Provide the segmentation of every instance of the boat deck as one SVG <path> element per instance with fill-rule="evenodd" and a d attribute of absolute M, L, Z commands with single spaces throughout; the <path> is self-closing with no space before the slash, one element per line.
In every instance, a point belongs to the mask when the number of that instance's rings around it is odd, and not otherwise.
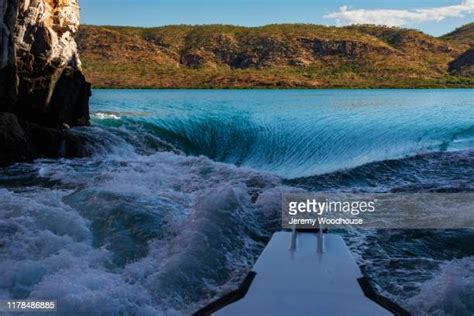
<path fill-rule="evenodd" d="M 291 232 L 279 232 L 274 235 L 255 265 L 253 270 L 256 275 L 245 297 L 215 313 L 220 316 L 241 315 L 351 315 L 392 315 L 391 313 L 365 296 L 358 282 L 362 274 L 344 241 L 339 235 L 329 234 L 324 235 L 324 252 L 318 251 L 318 235 L 311 233 L 299 233 L 293 236 Z"/>

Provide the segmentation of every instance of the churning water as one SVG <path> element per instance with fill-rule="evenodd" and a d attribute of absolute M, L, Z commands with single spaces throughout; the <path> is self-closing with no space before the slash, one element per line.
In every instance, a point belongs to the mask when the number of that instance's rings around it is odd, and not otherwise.
<path fill-rule="evenodd" d="M 210 300 L 235 287 L 247 273 L 274 231 L 279 229 L 281 193 L 296 190 L 398 192 L 458 192 L 474 190 L 474 90 L 241 90 L 190 91 L 186 90 L 95 90 L 91 106 L 93 128 L 81 128 L 74 131 L 88 138 L 92 157 L 79 159 L 40 160 L 32 164 L 20 164 L 0 170 L 0 299 L 57 298 L 62 314 L 189 314 Z M 474 230 L 455 231 L 380 231 L 348 232 L 344 234 L 361 267 L 381 293 L 397 301 L 416 314 L 472 314 L 474 310 Z"/>

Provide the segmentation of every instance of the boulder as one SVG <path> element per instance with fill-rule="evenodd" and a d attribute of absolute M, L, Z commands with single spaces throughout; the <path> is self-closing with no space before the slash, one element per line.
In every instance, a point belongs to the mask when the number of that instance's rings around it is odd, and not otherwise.
<path fill-rule="evenodd" d="M 14 114 L 2 112 L 0 115 L 0 166 L 4 166 L 16 162 L 22 162 L 31 161 L 32 158 L 31 149 L 29 145 L 29 141 L 27 135 Z"/>
<path fill-rule="evenodd" d="M 35 123 L 25 123 L 24 127 L 29 143 L 30 151 L 35 158 L 59 158 L 64 157 L 68 158 L 77 157 L 83 157 L 89 154 L 86 149 L 87 140 L 73 133 L 66 129 L 58 129 L 41 126 Z"/>

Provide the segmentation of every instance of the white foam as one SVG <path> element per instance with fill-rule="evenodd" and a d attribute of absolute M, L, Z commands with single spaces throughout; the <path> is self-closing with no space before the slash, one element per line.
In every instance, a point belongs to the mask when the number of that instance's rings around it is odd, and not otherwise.
<path fill-rule="evenodd" d="M 468 311 L 474 311 L 474 257 L 466 257 L 466 258 L 450 261 L 442 265 L 440 272 L 435 275 L 433 279 L 427 281 L 420 286 L 420 293 L 408 300 L 408 305 L 413 314 L 418 315 L 468 315 Z"/>
<path fill-rule="evenodd" d="M 35 188 L 14 192 L 0 189 L 1 210 L 0 215 L 0 263 L 0 296 L 4 298 L 41 298 L 58 300 L 61 314 L 117 314 L 121 312 L 144 315 L 171 314 L 189 314 L 206 302 L 233 288 L 241 281 L 263 247 L 262 242 L 269 233 L 267 225 L 278 218 L 280 195 L 284 190 L 278 177 L 213 161 L 203 157 L 188 157 L 170 153 L 158 153 L 147 156 L 114 153 L 90 159 L 39 161 L 33 167 L 39 178 L 59 183 L 53 188 Z M 147 239 L 142 244 L 140 237 L 147 234 L 158 237 Z M 121 261 L 124 255 L 134 259 L 138 250 L 136 259 Z"/>
<path fill-rule="evenodd" d="M 121 117 L 118 113 L 104 112 L 95 112 L 91 114 L 94 119 L 102 120 L 106 120 L 110 119 L 115 120 L 120 120 L 121 118 Z"/>

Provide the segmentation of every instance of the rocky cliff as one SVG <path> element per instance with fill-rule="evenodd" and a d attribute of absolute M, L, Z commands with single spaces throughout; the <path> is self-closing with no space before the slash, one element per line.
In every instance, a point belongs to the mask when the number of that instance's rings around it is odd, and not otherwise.
<path fill-rule="evenodd" d="M 38 157 L 54 157 L 77 154 L 77 139 L 65 129 L 74 126 L 89 125 L 89 112 L 88 105 L 90 93 L 90 85 L 83 76 L 74 38 L 79 26 L 79 7 L 76 0 L 0 0 L 0 130 L 0 164 L 7 164 L 12 162 L 28 160 Z"/>

